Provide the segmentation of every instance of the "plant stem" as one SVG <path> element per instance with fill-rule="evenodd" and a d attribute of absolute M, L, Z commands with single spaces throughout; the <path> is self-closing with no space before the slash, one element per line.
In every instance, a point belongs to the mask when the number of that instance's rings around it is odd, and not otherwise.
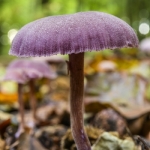
<path fill-rule="evenodd" d="M 35 83 L 34 79 L 32 79 L 29 81 L 30 91 L 30 95 L 31 99 L 30 104 L 32 111 L 34 121 L 37 121 L 36 112 L 37 108 L 36 110 L 37 104 L 35 94 Z"/>
<path fill-rule="evenodd" d="M 22 91 L 22 87 L 23 85 L 19 83 L 18 84 L 18 98 L 19 108 L 21 119 L 21 125 L 23 128 L 24 130 L 25 126 L 24 115 L 24 105 Z"/>
<path fill-rule="evenodd" d="M 73 137 L 74 139 L 78 150 L 91 150 L 91 146 L 88 138 L 86 134 L 84 129 L 83 110 L 84 109 L 83 102 L 84 81 L 84 53 L 80 53 L 78 54 L 70 54 L 69 57 L 69 62 L 70 80 L 70 106 L 71 122 L 71 126 Z"/>

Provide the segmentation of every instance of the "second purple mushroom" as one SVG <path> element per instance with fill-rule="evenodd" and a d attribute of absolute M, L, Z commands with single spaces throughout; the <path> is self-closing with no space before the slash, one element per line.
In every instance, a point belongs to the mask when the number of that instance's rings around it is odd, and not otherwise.
<path fill-rule="evenodd" d="M 53 79 L 56 78 L 57 75 L 56 74 L 49 66 L 46 62 L 29 60 L 30 59 L 22 59 L 18 60 L 14 60 L 13 62 L 11 62 L 7 69 L 4 79 L 5 80 L 9 80 L 18 83 L 18 99 L 20 111 L 21 119 L 20 130 L 22 130 L 25 128 L 24 113 L 23 94 L 22 88 L 24 84 L 28 83 L 30 88 L 30 102 L 33 116 L 34 122 L 34 124 L 37 120 L 36 113 L 36 106 L 35 87 L 35 81 L 36 79 L 45 78 Z"/>

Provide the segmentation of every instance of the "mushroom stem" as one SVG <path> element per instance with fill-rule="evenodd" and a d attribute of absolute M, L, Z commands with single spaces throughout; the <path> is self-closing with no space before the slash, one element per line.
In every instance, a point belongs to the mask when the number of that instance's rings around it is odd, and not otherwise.
<path fill-rule="evenodd" d="M 24 114 L 24 105 L 23 101 L 22 88 L 23 85 L 19 83 L 18 84 L 18 98 L 19 108 L 21 119 L 21 126 L 23 127 L 20 127 L 24 129 L 25 127 Z"/>
<path fill-rule="evenodd" d="M 36 123 L 37 120 L 36 111 L 37 109 L 36 108 L 37 104 L 35 94 L 35 83 L 34 79 L 32 79 L 29 81 L 30 91 L 30 95 L 31 99 L 30 104 L 32 110 L 33 118 Z"/>
<path fill-rule="evenodd" d="M 80 53 L 78 54 L 70 54 L 69 57 L 69 61 L 70 79 L 70 106 L 71 122 L 71 126 L 73 137 L 74 139 L 78 150 L 91 150 L 91 146 L 88 138 L 86 134 L 84 129 L 83 110 L 84 109 L 83 102 L 84 81 L 84 53 Z"/>

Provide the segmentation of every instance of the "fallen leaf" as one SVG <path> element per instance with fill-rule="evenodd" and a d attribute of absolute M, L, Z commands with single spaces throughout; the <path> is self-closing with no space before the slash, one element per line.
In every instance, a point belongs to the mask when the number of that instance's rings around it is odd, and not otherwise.
<path fill-rule="evenodd" d="M 131 138 L 127 138 L 123 140 L 119 139 L 118 137 L 113 134 L 107 132 L 103 132 L 105 133 L 102 133 L 98 139 L 92 147 L 92 150 L 97 150 L 101 149 L 106 150 L 119 150 L 117 149 L 122 150 L 138 150 L 138 149 L 135 145 L 133 140 Z"/>

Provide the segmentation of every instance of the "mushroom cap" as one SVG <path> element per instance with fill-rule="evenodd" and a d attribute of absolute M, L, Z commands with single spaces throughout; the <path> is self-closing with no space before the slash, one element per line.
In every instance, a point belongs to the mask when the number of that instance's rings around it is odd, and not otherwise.
<path fill-rule="evenodd" d="M 46 62 L 38 61 L 29 60 L 23 59 L 18 60 L 20 59 L 16 60 L 14 60 L 8 67 L 5 75 L 4 80 L 12 80 L 18 83 L 22 83 L 23 84 L 30 80 L 30 79 L 41 78 L 48 78 L 52 79 L 56 78 L 57 75 L 56 74 L 49 66 Z"/>
<path fill-rule="evenodd" d="M 122 20 L 112 15 L 101 12 L 93 11 L 89 11 L 87 12 L 81 12 L 73 14 L 56 16 L 51 16 L 40 19 L 32 22 L 22 27 L 15 37 L 13 41 L 11 49 L 9 53 L 10 54 L 22 57 L 48 56 L 56 54 L 68 54 L 77 53 L 96 50 L 97 51 L 104 49 L 113 49 L 125 47 L 138 47 L 138 39 L 133 29 L 126 23 Z"/>
<path fill-rule="evenodd" d="M 8 69 L 6 72 L 5 77 L 4 75 L 3 81 L 13 81 L 17 83 L 24 84 L 27 82 L 28 82 L 29 79 L 28 78 L 23 72 L 23 70 L 19 69 L 14 69 L 16 70 L 12 69 Z"/>
<path fill-rule="evenodd" d="M 139 45 L 139 49 L 144 52 L 145 51 L 146 52 L 150 52 L 150 37 L 148 38 L 146 38 L 141 41 Z"/>

